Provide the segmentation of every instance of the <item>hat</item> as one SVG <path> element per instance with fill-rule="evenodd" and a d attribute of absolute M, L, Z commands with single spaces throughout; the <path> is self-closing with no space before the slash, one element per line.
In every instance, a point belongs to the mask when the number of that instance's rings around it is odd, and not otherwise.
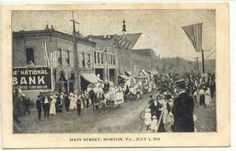
<path fill-rule="evenodd" d="M 71 96 L 74 94 L 71 92 L 70 95 Z"/>
<path fill-rule="evenodd" d="M 152 116 L 153 119 L 157 119 L 156 118 L 155 114 L 154 116 Z"/>
<path fill-rule="evenodd" d="M 145 111 L 147 113 L 151 111 L 150 108 L 146 108 Z"/>
<path fill-rule="evenodd" d="M 183 79 L 181 79 L 175 82 L 176 87 L 177 86 L 181 88 L 185 88 L 185 80 Z"/>

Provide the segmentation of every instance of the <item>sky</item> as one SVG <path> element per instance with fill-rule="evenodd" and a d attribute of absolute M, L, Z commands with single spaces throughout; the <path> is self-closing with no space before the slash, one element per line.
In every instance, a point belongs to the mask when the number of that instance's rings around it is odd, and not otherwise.
<path fill-rule="evenodd" d="M 156 55 L 160 55 L 162 57 L 174 57 L 178 56 L 189 60 L 193 60 L 197 57 L 201 57 L 201 53 L 197 53 L 181 27 L 184 26 L 197 23 L 203 23 L 203 50 L 209 50 L 204 53 L 206 57 L 216 50 L 216 35 L 215 14 L 215 10 L 200 10 L 84 10 L 74 11 L 74 19 L 81 23 L 75 27 L 85 36 L 88 35 L 97 35 L 122 34 L 122 22 L 125 18 L 127 33 L 143 33 L 134 47 L 135 49 L 144 48 L 151 48 L 155 51 Z M 72 17 L 72 11 L 12 11 L 12 31 L 27 30 L 39 30 L 44 29 L 46 24 L 53 25 L 56 30 L 71 34 L 72 32 L 72 23 L 69 21 Z M 215 58 L 215 53 L 208 58 L 211 59 Z"/>

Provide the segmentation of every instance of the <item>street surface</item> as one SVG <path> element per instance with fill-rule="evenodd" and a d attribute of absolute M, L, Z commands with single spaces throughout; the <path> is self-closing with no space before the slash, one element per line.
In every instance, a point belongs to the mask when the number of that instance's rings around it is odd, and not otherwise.
<path fill-rule="evenodd" d="M 37 113 L 35 109 L 31 109 L 31 114 L 28 114 L 19 118 L 21 122 L 19 126 L 23 131 L 23 133 L 85 133 L 129 133 L 146 132 L 143 120 L 143 115 L 144 111 L 148 104 L 150 94 L 143 96 L 143 98 L 137 101 L 132 102 L 128 101 L 123 104 L 119 107 L 115 109 L 110 110 L 109 112 L 104 114 L 95 112 L 93 111 L 92 107 L 82 109 L 82 113 L 79 117 L 75 109 L 69 112 L 58 113 L 57 115 L 52 115 L 47 119 L 42 118 L 41 122 L 37 118 Z M 209 106 L 204 107 L 197 105 L 195 107 L 195 115 L 197 115 L 198 119 L 195 123 L 195 125 L 199 132 L 208 132 L 216 130 L 215 125 L 216 118 L 215 114 L 215 105 L 214 103 Z"/>

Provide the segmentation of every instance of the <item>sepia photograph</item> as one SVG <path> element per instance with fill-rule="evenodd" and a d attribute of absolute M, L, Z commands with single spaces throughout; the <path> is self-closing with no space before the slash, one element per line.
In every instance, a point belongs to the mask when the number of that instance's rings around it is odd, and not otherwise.
<path fill-rule="evenodd" d="M 115 132 L 121 133 L 126 132 L 154 133 L 159 132 L 216 132 L 215 91 L 215 45 L 216 41 L 215 10 L 111 10 L 61 11 L 12 11 L 12 18 L 13 101 L 14 133 L 58 133 L 75 132 L 92 133 Z"/>
<path fill-rule="evenodd" d="M 41 136 L 38 138 L 50 138 L 54 136 L 56 140 L 65 135 L 66 137 L 47 146 L 61 146 L 66 143 L 81 147 L 111 146 L 116 147 L 132 146 L 136 144 L 140 146 L 158 146 L 169 138 L 173 139 L 170 144 L 179 146 L 178 141 L 185 139 L 204 136 L 212 137 L 212 142 L 216 141 L 218 135 L 224 136 L 226 140 L 219 144 L 228 145 L 228 104 L 227 95 L 228 55 L 227 32 L 218 32 L 226 28 L 220 24 L 217 11 L 226 9 L 225 5 L 214 5 L 208 7 L 201 5 L 197 7 L 167 7 L 140 7 L 140 5 L 123 7 L 115 5 L 100 5 L 90 8 L 85 6 L 72 8 L 52 5 L 39 10 L 34 4 L 33 9 L 11 9 L 7 26 L 9 31 L 11 65 L 9 69 L 11 74 L 9 87 L 11 94 L 11 103 L 8 104 L 11 123 L 8 133 L 13 138 L 29 139 L 33 136 Z M 197 144 L 202 145 L 192 139 L 190 146 Z M 209 142 L 210 146 L 218 144 Z M 19 146 L 24 146 L 29 143 L 24 143 Z M 184 139 L 182 133 L 187 134 Z M 225 52 L 223 56 L 222 46 Z M 222 96 L 226 96 L 224 102 Z M 90 144 L 95 142 L 95 146 Z M 109 6 L 118 6 L 113 8 Z M 60 141 L 65 143 L 59 144 Z"/>

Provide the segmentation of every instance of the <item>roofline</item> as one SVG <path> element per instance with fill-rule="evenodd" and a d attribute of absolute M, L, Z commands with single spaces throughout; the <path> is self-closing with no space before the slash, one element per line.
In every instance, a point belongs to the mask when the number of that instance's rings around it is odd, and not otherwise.
<path fill-rule="evenodd" d="M 139 48 L 137 49 L 131 49 L 134 50 L 155 50 L 151 48 Z"/>
<path fill-rule="evenodd" d="M 35 30 L 25 31 L 23 30 L 15 32 L 15 31 L 12 32 L 13 38 L 25 37 L 26 35 L 27 37 L 34 36 L 52 36 L 64 39 L 71 41 L 73 41 L 73 37 L 74 38 L 72 35 L 65 33 L 55 30 L 50 30 L 51 29 L 47 30 Z M 76 38 L 77 42 L 80 43 L 88 44 L 95 47 L 96 45 L 96 43 L 89 40 L 77 37 Z"/>
<path fill-rule="evenodd" d="M 102 34 L 104 35 L 100 34 L 102 35 L 87 35 L 87 37 L 93 37 L 94 38 L 100 36 L 112 36 L 123 35 L 121 34 L 106 34 L 108 35 Z M 142 32 L 138 32 L 140 33 L 125 33 L 128 34 L 132 34 L 130 35 L 135 34 L 140 34 L 141 36 Z"/>

